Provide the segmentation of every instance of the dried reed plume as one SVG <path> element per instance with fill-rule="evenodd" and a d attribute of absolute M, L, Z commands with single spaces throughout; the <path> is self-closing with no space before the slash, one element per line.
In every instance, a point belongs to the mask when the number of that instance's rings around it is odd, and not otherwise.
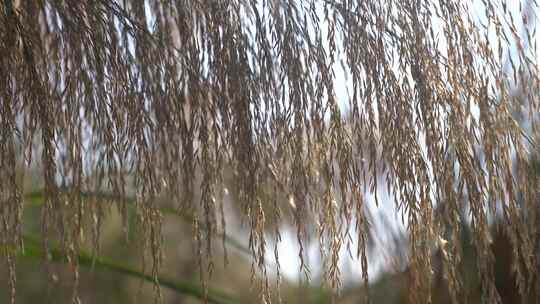
<path fill-rule="evenodd" d="M 339 250 L 357 240 L 356 254 L 362 263 L 364 280 L 368 282 L 366 250 L 369 228 L 365 205 L 379 203 L 366 198 L 380 188 L 387 188 L 404 217 L 410 240 L 411 302 L 430 303 L 433 244 L 444 244 L 445 277 L 455 303 L 460 302 L 460 211 L 468 210 L 474 235 L 484 299 L 495 304 L 499 298 L 494 284 L 489 219 L 499 215 L 514 246 L 514 267 L 520 292 L 540 295 L 538 218 L 527 211 L 538 207 L 539 180 L 530 178 L 530 159 L 538 140 L 539 83 L 534 30 L 536 7 L 535 2 L 484 0 L 479 4 L 485 17 L 477 21 L 471 2 L 458 0 L 393 0 L 379 1 L 297 0 L 225 1 L 3 0 L 0 9 L 0 237 L 14 297 L 16 251 L 23 246 L 21 235 L 23 200 L 15 165 L 37 161 L 42 169 L 46 197 L 41 222 L 45 250 L 53 239 L 59 240 L 74 270 L 74 285 L 78 280 L 76 255 L 82 243 L 82 235 L 89 229 L 97 248 L 104 206 L 81 200 L 80 192 L 106 189 L 122 197 L 135 188 L 137 212 L 152 275 L 157 276 L 161 263 L 161 214 L 153 198 L 166 193 L 177 202 L 178 211 L 193 214 L 193 229 L 204 284 L 212 268 L 213 240 L 226 225 L 221 202 L 227 172 L 232 172 L 234 201 L 249 225 L 255 277 L 261 284 L 261 302 L 269 302 L 271 286 L 266 267 L 269 234 L 279 239 L 280 223 L 290 221 L 296 226 L 303 266 L 305 240 L 315 235 L 323 252 L 326 280 L 333 288 L 340 288 Z M 335 73 L 347 74 L 348 100 L 341 100 Z M 519 3 L 521 16 L 511 14 L 510 4 Z M 118 208 L 125 216 L 127 200 L 118 200 Z M 438 205 L 445 205 L 443 217 L 435 216 Z M 516 86 L 524 88 L 520 98 L 513 91 Z M 357 236 L 351 236 L 349 227 L 356 227 Z"/>

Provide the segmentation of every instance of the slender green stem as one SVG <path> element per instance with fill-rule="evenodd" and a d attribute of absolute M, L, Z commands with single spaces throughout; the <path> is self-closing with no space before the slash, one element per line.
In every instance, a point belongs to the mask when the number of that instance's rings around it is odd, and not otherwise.
<path fill-rule="evenodd" d="M 88 268 L 110 271 L 144 280 L 150 282 L 154 283 L 154 278 L 150 275 L 144 273 L 131 267 L 103 257 L 94 257 L 90 254 L 84 251 L 79 251 L 78 258 L 79 265 Z M 204 301 L 205 295 L 204 289 L 199 286 L 189 283 L 159 276 L 157 279 L 157 283 L 174 291 L 200 299 Z M 33 236 L 25 235 L 24 237 L 25 247 L 20 256 L 27 258 L 44 259 L 45 253 L 40 244 L 39 240 Z M 230 296 L 223 292 L 215 289 L 209 288 L 207 297 L 208 303 L 219 304 L 230 304 L 237 303 Z M 53 246 L 50 250 L 50 256 L 53 262 L 66 262 L 65 258 L 60 249 Z"/>
<path fill-rule="evenodd" d="M 128 197 L 124 198 L 117 195 L 101 192 L 82 192 L 81 195 L 84 198 L 91 198 L 102 199 L 117 200 L 124 199 L 129 202 L 133 204 L 136 199 Z M 226 243 L 235 249 L 251 257 L 251 251 L 240 243 L 239 241 L 226 234 L 218 234 L 217 237 L 224 238 Z M 173 216 L 177 216 L 181 218 L 187 222 L 193 222 L 193 216 L 183 213 L 179 212 L 173 208 L 167 207 L 160 207 L 159 209 L 163 214 Z M 38 190 L 29 193 L 24 196 L 26 200 L 34 204 L 39 205 L 43 203 L 43 190 Z M 207 227 L 201 225 L 201 230 L 207 230 Z"/>

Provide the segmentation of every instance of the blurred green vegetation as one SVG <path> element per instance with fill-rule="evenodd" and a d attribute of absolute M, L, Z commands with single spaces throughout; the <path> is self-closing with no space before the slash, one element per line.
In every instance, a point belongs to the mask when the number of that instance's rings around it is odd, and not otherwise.
<path fill-rule="evenodd" d="M 88 239 L 78 255 L 80 270 L 78 292 L 83 303 L 147 303 L 155 300 L 152 276 L 140 268 L 141 257 L 139 253 L 136 233 L 122 233 L 121 217 L 114 208 L 110 208 L 107 220 L 103 227 L 100 252 L 95 255 L 91 251 L 92 245 Z M 25 226 L 24 251 L 18 255 L 16 303 L 70 303 L 73 290 L 73 272 L 66 260 L 62 250 L 54 245 L 51 249 L 48 264 L 39 235 L 39 219 L 43 196 L 39 190 L 25 194 Z M 159 277 L 164 303 L 204 303 L 204 290 L 200 283 L 195 252 L 192 247 L 190 226 L 192 218 L 162 204 L 161 210 L 165 217 L 164 227 L 166 262 Z M 371 282 L 367 290 L 361 283 L 349 284 L 337 295 L 316 284 L 298 284 L 284 281 L 281 294 L 285 303 L 342 303 L 364 303 L 367 293 L 372 303 L 408 303 L 408 269 L 380 274 L 377 280 Z M 229 264 L 225 267 L 216 256 L 214 276 L 210 280 L 208 303 L 254 303 L 259 301 L 256 283 L 251 282 L 251 262 L 248 249 L 233 237 L 225 235 L 225 243 L 229 250 Z M 497 287 L 504 303 L 521 303 L 511 266 L 510 242 L 503 234 L 494 228 L 493 251 L 495 255 L 495 271 Z M 460 270 L 463 281 L 464 293 L 468 303 L 480 303 L 481 288 L 476 265 L 476 254 L 470 238 L 470 232 L 466 226 L 462 228 L 462 243 L 463 257 Z M 433 303 L 451 303 L 443 276 L 438 268 L 433 284 Z M 106 193 L 81 193 L 83 199 L 109 205 L 116 198 Z M 7 282 L 2 285 L 2 294 L 8 295 Z M 435 254 L 433 264 L 439 263 L 441 256 Z M 6 280 L 7 274 L 1 277 Z"/>

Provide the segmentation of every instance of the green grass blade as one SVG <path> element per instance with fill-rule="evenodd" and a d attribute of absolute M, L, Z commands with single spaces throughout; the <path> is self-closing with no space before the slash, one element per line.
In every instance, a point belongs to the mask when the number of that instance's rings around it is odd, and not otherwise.
<path fill-rule="evenodd" d="M 233 238 L 226 234 L 218 234 L 217 236 L 220 238 L 224 238 L 226 243 L 230 246 L 239 251 L 251 257 L 251 251 L 240 243 L 239 241 Z M 122 199 L 121 197 L 113 194 L 102 192 L 82 192 L 81 195 L 84 198 L 89 198 L 107 200 L 118 200 Z M 179 212 L 173 208 L 167 207 L 159 207 L 160 211 L 165 215 L 181 217 L 186 222 L 192 223 L 194 219 L 191 215 Z M 24 196 L 25 200 L 35 205 L 39 205 L 43 204 L 44 195 L 42 190 L 39 190 L 28 193 Z M 131 203 L 129 204 L 132 205 L 136 199 L 128 197 L 126 198 L 122 198 Z M 206 226 L 202 225 L 199 227 L 203 230 L 207 230 Z"/>
<path fill-rule="evenodd" d="M 86 268 L 97 269 L 104 271 L 109 271 L 125 275 L 136 278 L 142 279 L 148 282 L 154 283 L 153 277 L 131 267 L 103 257 L 94 257 L 90 254 L 84 251 L 79 251 L 78 258 L 79 265 Z M 204 300 L 204 290 L 200 286 L 192 284 L 188 282 L 183 282 L 159 276 L 157 280 L 160 285 L 180 293 Z M 24 258 L 45 259 L 45 253 L 39 241 L 36 237 L 25 235 L 24 240 L 25 245 L 23 250 L 19 255 Z M 237 303 L 230 296 L 223 292 L 209 287 L 207 299 L 208 303 L 219 304 L 230 304 Z M 50 250 L 52 261 L 64 263 L 66 260 L 60 249 L 57 247 L 52 246 Z"/>

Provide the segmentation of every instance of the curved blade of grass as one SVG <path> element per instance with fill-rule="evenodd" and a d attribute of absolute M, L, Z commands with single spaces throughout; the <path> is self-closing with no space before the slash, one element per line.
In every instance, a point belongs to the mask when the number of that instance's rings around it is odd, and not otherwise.
<path fill-rule="evenodd" d="M 84 198 L 88 198 L 113 200 L 117 200 L 124 199 L 132 204 L 134 203 L 135 199 L 130 197 L 122 198 L 119 196 L 113 194 L 101 192 L 82 192 L 81 195 Z M 226 243 L 235 249 L 251 257 L 251 251 L 240 243 L 239 241 L 233 238 L 226 234 L 218 234 L 217 237 L 224 238 Z M 163 214 L 173 216 L 177 216 L 181 218 L 187 222 L 192 223 L 194 219 L 193 216 L 183 213 L 179 212 L 173 208 L 167 207 L 160 207 L 159 209 Z M 43 204 L 44 195 L 42 190 L 39 190 L 27 193 L 24 197 L 27 201 L 31 202 L 32 204 L 39 205 Z M 199 227 L 203 230 L 207 230 L 206 226 L 202 225 Z"/>
<path fill-rule="evenodd" d="M 84 251 L 79 251 L 78 257 L 79 265 L 83 267 L 108 271 L 114 272 L 147 281 L 147 282 L 154 283 L 153 277 L 131 267 L 103 257 L 95 257 Z M 204 301 L 205 295 L 203 288 L 188 282 L 183 282 L 159 276 L 157 280 L 160 285 L 182 294 L 188 295 Z M 25 258 L 44 259 L 45 253 L 39 241 L 36 237 L 28 235 L 23 235 L 25 245 L 24 250 L 20 252 L 20 256 Z M 223 292 L 209 287 L 207 297 L 208 303 L 219 304 L 230 304 L 237 303 L 230 296 Z M 52 261 L 62 263 L 66 262 L 64 256 L 59 248 L 52 246 L 50 252 Z"/>

